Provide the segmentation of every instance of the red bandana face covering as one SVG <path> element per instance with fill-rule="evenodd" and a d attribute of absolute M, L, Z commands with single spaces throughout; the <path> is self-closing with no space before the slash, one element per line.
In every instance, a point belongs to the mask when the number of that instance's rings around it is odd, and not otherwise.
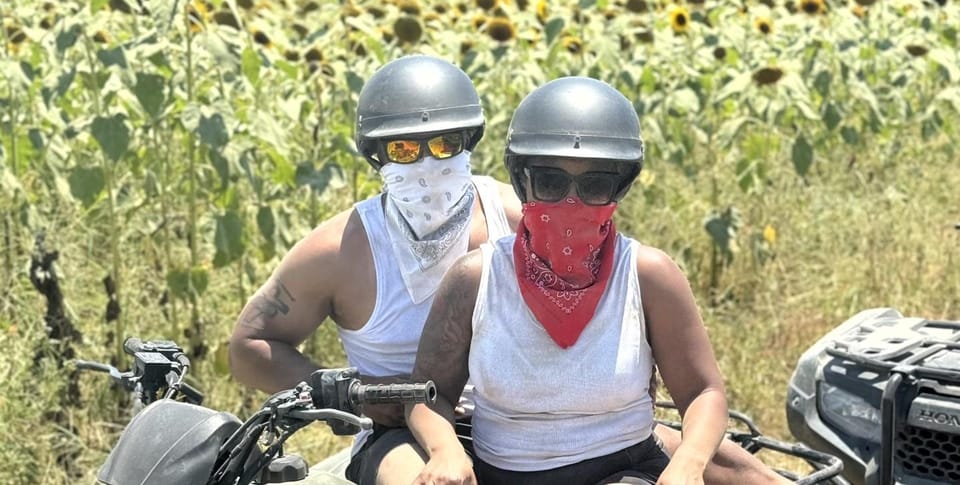
<path fill-rule="evenodd" d="M 563 349 L 574 344 L 593 315 L 608 282 L 613 265 L 614 247 L 616 231 L 611 218 L 617 203 L 600 206 L 589 206 L 571 197 L 559 202 L 528 202 L 523 205 L 523 216 L 520 222 L 513 250 L 515 266 L 520 290 L 526 304 L 553 340 Z"/>

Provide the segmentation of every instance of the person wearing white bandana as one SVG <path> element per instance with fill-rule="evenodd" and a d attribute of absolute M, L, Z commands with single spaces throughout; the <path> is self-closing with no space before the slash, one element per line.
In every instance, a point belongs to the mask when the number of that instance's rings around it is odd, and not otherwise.
<path fill-rule="evenodd" d="M 383 178 L 383 192 L 322 223 L 288 252 L 267 282 L 251 297 L 238 319 L 229 346 L 232 373 L 240 382 L 269 393 L 293 387 L 320 367 L 296 349 L 328 317 L 335 322 L 350 366 L 357 367 L 366 383 L 386 383 L 406 380 L 412 370 L 422 328 L 443 274 L 462 255 L 484 243 L 512 233 L 520 217 L 520 207 L 511 187 L 484 176 L 471 176 L 470 155 L 483 135 L 484 118 L 478 94 L 468 76 L 450 62 L 427 56 L 407 56 L 385 64 L 366 82 L 360 94 L 357 109 L 357 149 Z M 349 483 L 344 480 L 341 470 L 312 471 L 308 483 L 409 484 L 425 463 L 412 435 L 403 426 L 402 406 L 367 406 L 362 411 L 376 423 L 373 431 L 358 434 L 352 448 L 340 454 Z"/>

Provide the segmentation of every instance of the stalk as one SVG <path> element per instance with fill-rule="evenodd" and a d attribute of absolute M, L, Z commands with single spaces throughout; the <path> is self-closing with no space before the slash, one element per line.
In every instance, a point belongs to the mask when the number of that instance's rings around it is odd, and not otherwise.
<path fill-rule="evenodd" d="M 122 310 L 122 285 L 120 268 L 121 262 L 119 247 L 119 234 L 120 230 L 117 220 L 115 197 L 115 180 L 113 168 L 107 159 L 106 155 L 101 153 L 100 163 L 104 176 L 108 198 L 108 225 L 110 230 L 109 241 L 109 246 L 115 297 Z M 121 312 L 116 317 L 114 324 L 114 338 L 116 358 L 119 363 L 124 359 L 124 353 L 122 343 L 124 339 L 125 327 Z M 87 38 L 85 44 L 85 51 L 90 69 L 90 76 L 96 76 L 94 59 L 91 48 L 91 40 Z M 93 97 L 94 111 L 97 117 L 103 116 L 103 111 L 99 97 L 99 92 L 93 91 Z"/>
<path fill-rule="evenodd" d="M 194 133 L 188 131 L 188 178 L 187 182 L 188 190 L 188 230 L 191 270 L 199 265 L 199 255 L 197 246 L 196 167 L 197 163 L 196 156 L 196 141 Z M 184 8 L 183 16 L 186 33 L 186 69 L 187 91 L 187 105 L 191 104 L 195 100 L 194 85 L 192 34 L 190 28 L 189 8 Z M 202 341 L 199 314 L 199 296 L 195 294 L 192 278 L 187 278 L 188 291 L 191 303 L 191 324 L 194 330 L 191 334 L 192 348 L 197 349 Z"/>
<path fill-rule="evenodd" d="M 160 179 L 160 201 L 163 224 L 161 230 L 162 246 L 165 268 L 169 271 L 173 267 L 173 263 L 170 233 L 169 225 L 171 220 L 170 207 L 167 199 L 169 198 L 168 190 L 170 180 L 172 180 L 170 163 L 168 150 L 161 150 L 161 146 L 159 138 L 159 132 L 155 124 L 152 129 L 153 140 L 155 151 L 163 153 Z M 179 319 L 178 318 L 176 298 L 169 297 L 168 303 L 170 310 L 172 328 L 169 335 L 174 336 L 178 328 Z"/>
<path fill-rule="evenodd" d="M 11 203 L 11 211 L 5 211 L 4 222 L 5 254 L 5 271 L 7 280 L 11 285 L 14 280 L 14 266 L 13 262 L 17 257 L 15 247 L 16 239 L 10 235 L 15 232 L 19 237 L 19 231 L 15 231 L 13 226 L 15 222 L 12 216 L 12 210 L 16 205 L 19 194 L 14 191 Z M 9 127 L 10 132 L 11 162 L 12 162 L 11 171 L 16 180 L 18 177 L 19 158 L 17 130 L 18 108 L 17 98 L 14 91 L 13 83 L 10 83 L 9 90 L 11 103 Z M 5 29 L 0 29 L 0 31 L 5 31 Z M 4 41 L 4 46 L 8 43 Z M 7 37 L 4 33 L 4 39 Z"/>

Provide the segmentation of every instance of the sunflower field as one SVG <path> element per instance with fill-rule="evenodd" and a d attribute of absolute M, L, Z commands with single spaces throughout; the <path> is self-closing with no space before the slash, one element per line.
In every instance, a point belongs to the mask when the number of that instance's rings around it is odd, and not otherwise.
<path fill-rule="evenodd" d="M 674 256 L 691 281 L 727 382 L 730 405 L 750 415 L 772 436 L 789 440 L 783 409 L 787 382 L 798 355 L 824 333 L 861 309 L 889 305 L 913 316 L 960 319 L 960 240 L 952 226 L 960 220 L 960 2 L 948 0 L 769 0 L 763 1 L 517 0 L 7 0 L 0 4 L 0 379 L 0 484 L 89 484 L 129 416 L 123 396 L 112 392 L 105 376 L 78 374 L 70 359 L 82 358 L 126 365 L 120 345 L 125 335 L 176 340 L 194 357 L 193 379 L 211 407 L 247 417 L 265 396 L 243 388 L 228 376 L 226 341 L 241 307 L 288 249 L 319 222 L 380 190 L 380 180 L 353 147 L 354 107 L 360 88 L 377 67 L 403 54 L 433 54 L 457 63 L 473 78 L 484 103 L 488 128 L 472 159 L 475 171 L 506 180 L 501 151 L 512 110 L 528 91 L 556 77 L 581 74 L 607 81 L 632 101 L 641 117 L 648 153 L 644 171 L 617 213 L 619 229 Z M 294 437 L 289 448 L 315 462 L 348 442 L 317 425 Z M 327 322 L 303 349 L 325 366 L 345 364 L 332 324 Z M 799 466 L 771 456 L 778 466 Z"/>

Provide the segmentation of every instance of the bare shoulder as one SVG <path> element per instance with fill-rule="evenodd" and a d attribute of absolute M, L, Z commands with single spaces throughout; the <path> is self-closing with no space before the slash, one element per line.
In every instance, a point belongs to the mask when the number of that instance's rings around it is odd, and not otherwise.
<path fill-rule="evenodd" d="M 666 253 L 660 249 L 638 243 L 636 247 L 636 259 L 639 282 L 643 293 L 649 293 L 653 291 L 670 291 L 688 287 L 688 283 L 685 275 L 673 259 Z"/>
<path fill-rule="evenodd" d="M 356 210 L 352 208 L 341 212 L 320 224 L 292 247 L 284 257 L 274 274 L 274 278 L 278 279 L 288 286 L 295 286 L 302 293 L 308 294 L 314 298 L 325 299 L 332 298 L 336 282 L 346 275 L 350 266 L 347 262 L 358 260 L 362 250 L 369 252 L 366 234 Z"/>
<path fill-rule="evenodd" d="M 512 231 L 515 231 L 520 219 L 522 215 L 522 206 L 512 185 L 497 181 L 497 186 L 508 222 Z"/>
<path fill-rule="evenodd" d="M 298 266 L 320 264 L 326 265 L 337 260 L 340 256 L 342 248 L 359 237 L 367 239 L 355 210 L 351 208 L 341 212 L 323 222 L 319 225 L 293 246 L 284 258 L 284 262 L 294 263 Z"/>
<path fill-rule="evenodd" d="M 636 255 L 637 267 L 641 276 L 653 276 L 660 272 L 668 270 L 680 270 L 672 258 L 665 252 L 661 249 L 645 245 L 641 243 L 636 243 Z"/>

